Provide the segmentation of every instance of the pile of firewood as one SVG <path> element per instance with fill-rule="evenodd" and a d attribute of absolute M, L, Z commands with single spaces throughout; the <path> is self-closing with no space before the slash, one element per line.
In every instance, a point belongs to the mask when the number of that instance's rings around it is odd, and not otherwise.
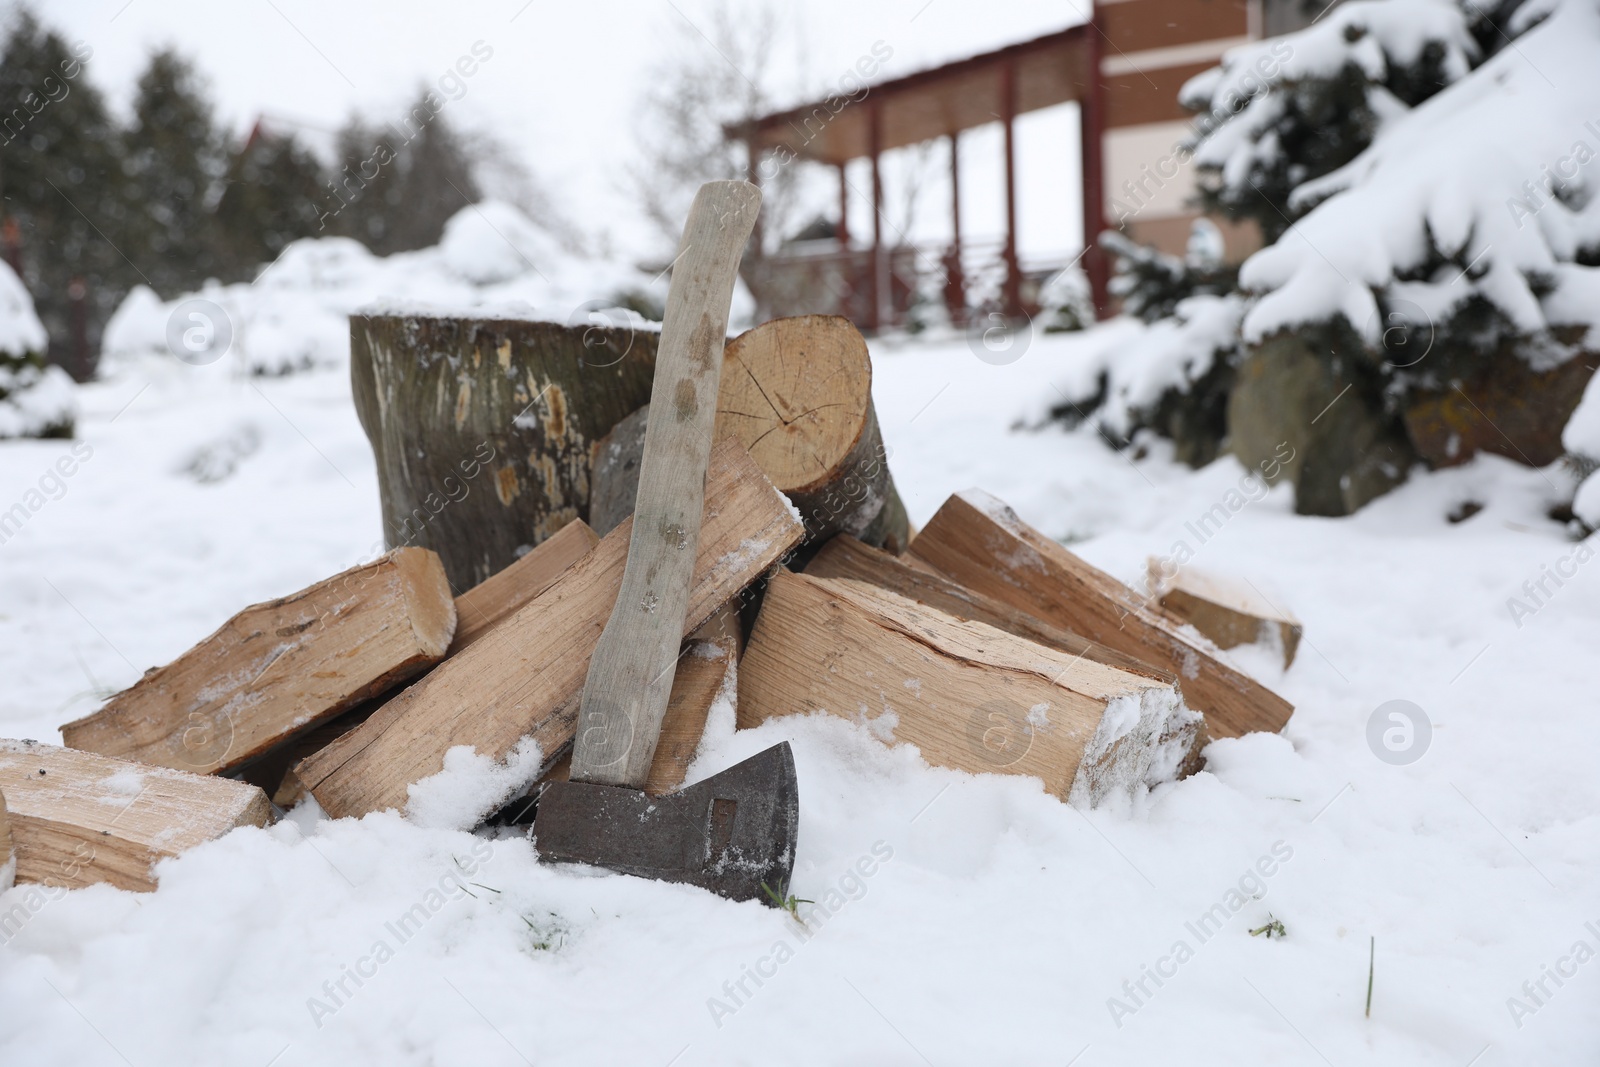
<path fill-rule="evenodd" d="M 351 321 L 357 404 L 378 458 L 391 551 L 284 598 L 246 608 L 170 665 L 153 670 L 92 714 L 62 727 L 66 749 L 27 741 L 0 741 L 0 872 L 14 844 L 17 880 L 76 886 L 103 881 L 134 890 L 154 887 L 153 863 L 242 825 L 260 825 L 309 794 L 331 818 L 407 807 L 412 786 L 439 773 L 456 745 L 504 762 L 531 737 L 545 761 L 525 790 L 495 800 L 501 818 L 522 820 L 544 781 L 564 776 L 589 659 L 619 593 L 630 531 L 651 351 L 649 334 L 626 338 L 543 324 L 372 315 Z M 647 790 L 660 795 L 681 787 L 716 698 L 734 698 L 738 727 L 819 710 L 866 724 L 884 743 L 913 743 L 931 765 L 1036 776 L 1050 794 L 1081 805 L 1183 776 L 1198 767 L 1204 739 L 1282 729 L 1292 710 L 1282 698 L 1219 659 L 1215 647 L 1294 621 L 1184 581 L 1139 594 L 1024 523 L 1004 504 L 976 490 L 950 497 L 921 532 L 911 531 L 890 475 L 872 406 L 866 345 L 844 319 L 811 317 L 768 323 L 729 343 L 683 648 Z"/>

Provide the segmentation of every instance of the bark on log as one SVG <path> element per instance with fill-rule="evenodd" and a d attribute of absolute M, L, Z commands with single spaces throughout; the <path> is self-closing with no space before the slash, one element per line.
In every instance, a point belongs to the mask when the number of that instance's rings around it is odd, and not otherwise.
<path fill-rule="evenodd" d="M 998 772 L 1038 776 L 1052 795 L 1091 807 L 1109 795 L 1172 779 L 1190 750 L 1199 717 L 1187 709 L 1172 685 L 1038 645 L 981 623 L 960 620 L 877 587 L 780 571 L 768 585 L 765 603 L 740 668 L 738 723 L 747 728 L 779 715 L 821 710 L 860 722 L 886 742 L 915 743 L 928 763 L 977 773 Z"/>
<path fill-rule="evenodd" d="M 201 773 L 233 770 L 255 761 L 283 742 L 409 679 L 443 658 L 456 631 L 456 613 L 438 557 L 424 549 L 402 548 L 283 598 L 246 608 L 172 663 L 149 672 L 94 713 L 60 727 L 68 747 Z"/>
<path fill-rule="evenodd" d="M 632 521 L 615 529 L 545 592 L 464 651 L 386 703 L 370 720 L 295 767 L 297 775 L 334 818 L 407 806 L 409 785 L 442 770 L 445 752 L 455 745 L 472 745 L 480 755 L 503 761 L 524 736 L 534 738 L 548 763 L 572 742 L 580 692 L 595 644 L 620 590 Z M 696 628 L 798 542 L 802 528 L 744 450 L 726 440 L 714 448 L 707 477 L 704 516 L 685 631 Z M 515 790 L 515 783 L 497 802 L 502 804 Z"/>
<path fill-rule="evenodd" d="M 637 496 L 640 467 L 643 455 L 644 435 L 650 408 L 648 403 L 617 424 L 597 445 L 591 476 L 590 526 L 603 537 L 633 513 Z"/>
<path fill-rule="evenodd" d="M 1150 611 L 1135 592 L 1021 521 L 1010 508 L 986 493 L 970 491 L 949 498 L 912 544 L 912 561 L 924 564 L 967 587 L 1062 627 L 1071 627 L 1088 638 L 1177 674 L 1188 705 L 1204 715 L 1212 737 L 1235 737 L 1251 731 L 1278 732 L 1294 711 L 1288 702 L 1258 682 L 1221 661 L 1186 638 L 1168 618 Z"/>
<path fill-rule="evenodd" d="M 849 321 L 839 316 L 809 315 L 772 320 L 744 333 L 727 344 L 715 434 L 734 437 L 749 450 L 768 477 L 800 510 L 811 543 L 843 531 L 899 555 L 910 541 L 906 513 L 891 477 L 871 395 L 871 364 L 865 341 Z"/>
<path fill-rule="evenodd" d="M 417 314 L 359 314 L 350 318 L 352 386 L 357 413 L 376 456 L 386 544 L 428 547 L 440 553 L 453 591 L 460 593 L 492 576 L 571 521 L 589 516 L 591 449 L 615 424 L 649 400 L 657 339 L 653 331 Z"/>
<path fill-rule="evenodd" d="M 259 788 L 229 779 L 146 765 L 29 741 L 0 740 L 0 786 L 7 798 L 18 865 L 16 880 L 75 888 L 101 882 L 136 891 L 157 888 L 151 865 L 239 827 L 267 825 L 271 813 L 267 798 Z"/>

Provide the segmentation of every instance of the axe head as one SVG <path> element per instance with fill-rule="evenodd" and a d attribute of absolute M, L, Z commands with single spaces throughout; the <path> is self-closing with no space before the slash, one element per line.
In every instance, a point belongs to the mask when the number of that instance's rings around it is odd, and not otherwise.
<path fill-rule="evenodd" d="M 632 875 L 695 885 L 733 900 L 756 899 L 775 906 L 770 894 L 785 895 L 791 878 L 798 828 L 798 788 L 790 745 L 786 741 L 677 793 L 655 798 L 625 787 L 572 782 L 550 782 L 539 798 L 533 831 L 540 861 L 585 863 Z"/>

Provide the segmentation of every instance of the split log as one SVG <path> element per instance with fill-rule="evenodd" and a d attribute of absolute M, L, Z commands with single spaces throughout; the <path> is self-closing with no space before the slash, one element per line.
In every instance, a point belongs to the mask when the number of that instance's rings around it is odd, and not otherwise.
<path fill-rule="evenodd" d="M 596 446 L 591 474 L 590 524 L 601 537 L 608 533 L 633 513 L 637 495 L 639 475 L 643 454 L 644 436 L 650 408 L 648 403 L 618 423 Z"/>
<path fill-rule="evenodd" d="M 0 787 L 7 799 L 18 866 L 16 880 L 75 888 L 102 882 L 137 892 L 157 887 L 151 865 L 242 826 L 265 826 L 271 814 L 267 798 L 259 788 L 233 780 L 131 762 L 30 741 L 0 740 Z"/>
<path fill-rule="evenodd" d="M 1269 601 L 1248 583 L 1183 567 L 1176 574 L 1167 575 L 1159 560 L 1151 559 L 1149 563 L 1149 581 L 1153 600 L 1163 609 L 1181 621 L 1189 624 L 1222 650 L 1249 644 L 1264 643 L 1280 648 L 1285 670 L 1293 663 L 1303 631 L 1300 622 Z"/>
<path fill-rule="evenodd" d="M 551 586 L 563 572 L 596 545 L 599 539 L 582 520 L 575 520 L 516 562 L 454 600 L 458 624 L 448 654 L 456 655 Z M 370 700 L 282 744 L 244 770 L 242 778 L 262 787 L 279 807 L 290 807 L 305 794 L 291 767 L 363 723 L 380 706 L 387 694 Z"/>
<path fill-rule="evenodd" d="M 568 569 L 597 545 L 600 538 L 583 520 L 573 520 L 524 556 L 456 598 L 457 630 L 448 655 L 456 655 L 545 591 Z"/>
<path fill-rule="evenodd" d="M 494 575 L 572 520 L 589 515 L 591 448 L 622 419 L 649 400 L 658 334 L 648 330 L 404 313 L 351 316 L 351 377 L 356 410 L 376 458 L 386 544 L 428 547 L 439 553 L 453 590 L 463 591 Z"/>
<path fill-rule="evenodd" d="M 842 531 L 897 554 L 904 551 L 910 539 L 906 513 L 892 480 L 871 395 L 871 363 L 865 341 L 849 320 L 838 316 L 808 315 L 771 320 L 727 343 L 715 432 L 718 437 L 732 436 L 746 447 L 772 482 L 794 502 L 805 522 L 808 542 L 817 542 Z"/>
<path fill-rule="evenodd" d="M 863 582 L 930 606 L 957 619 L 980 622 L 1047 647 L 1171 684 L 1177 684 L 1172 673 L 1116 651 L 1104 645 L 1041 620 L 1031 614 L 972 591 L 938 573 L 915 566 L 844 534 L 832 538 L 805 567 L 805 573 L 813 577 Z"/>
<path fill-rule="evenodd" d="M 407 805 L 408 786 L 440 771 L 449 747 L 469 744 L 480 754 L 504 761 L 523 737 L 535 739 L 548 764 L 571 744 L 588 661 L 620 590 L 632 521 L 617 527 L 544 593 L 465 650 L 386 703 L 370 720 L 297 766 L 296 774 L 333 818 Z M 685 633 L 695 629 L 799 542 L 803 527 L 744 450 L 727 440 L 714 448 L 707 477 L 704 514 Z"/>
<path fill-rule="evenodd" d="M 1004 772 L 1039 776 L 1050 794 L 1090 807 L 1110 795 L 1174 778 L 1191 747 L 1199 716 L 1186 708 L 1173 685 L 1039 645 L 979 622 L 960 620 L 886 590 L 863 583 L 814 578 L 783 571 L 769 583 L 763 608 L 740 668 L 738 723 L 749 728 L 775 716 L 821 710 L 863 723 L 885 741 L 914 743 L 929 763 L 977 773 Z"/>
<path fill-rule="evenodd" d="M 0 791 L 0 892 L 10 888 L 14 884 L 17 867 L 9 814 L 3 791 Z"/>
<path fill-rule="evenodd" d="M 399 549 L 291 595 L 247 608 L 172 663 L 149 672 L 94 713 L 61 727 L 68 747 L 208 774 L 242 767 L 298 733 L 311 728 L 413 676 L 443 658 L 456 630 L 456 611 L 437 555 L 424 549 Z"/>
<path fill-rule="evenodd" d="M 737 664 L 742 644 L 738 613 L 727 604 L 686 640 L 677 666 L 660 736 L 644 791 L 654 797 L 674 792 L 682 786 L 699 747 L 712 706 L 721 695 L 733 699 L 736 693 Z M 567 781 L 570 776 L 571 753 L 566 754 L 539 781 Z"/>
<path fill-rule="evenodd" d="M 913 559 L 974 590 L 1177 675 L 1188 705 L 1203 714 L 1213 737 L 1234 737 L 1250 731 L 1278 732 L 1294 710 L 1283 698 L 1196 646 L 1169 621 L 1146 608 L 1140 595 L 1022 522 L 1010 508 L 982 491 L 970 490 L 949 498 L 915 540 L 910 551 Z"/>

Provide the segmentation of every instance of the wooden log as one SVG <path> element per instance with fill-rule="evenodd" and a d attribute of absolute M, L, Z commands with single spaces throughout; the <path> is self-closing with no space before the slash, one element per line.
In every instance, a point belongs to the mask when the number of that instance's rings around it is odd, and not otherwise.
<path fill-rule="evenodd" d="M 616 425 L 597 445 L 591 475 L 590 524 L 601 537 L 608 533 L 633 513 L 637 494 L 640 466 L 642 461 L 645 429 L 650 409 L 648 403 Z"/>
<path fill-rule="evenodd" d="M 1153 602 L 1181 622 L 1189 624 L 1222 650 L 1249 644 L 1264 643 L 1280 648 L 1285 670 L 1293 663 L 1303 631 L 1300 622 L 1264 597 L 1247 582 L 1183 567 L 1173 574 L 1167 573 L 1160 560 L 1153 558 L 1149 561 L 1148 579 Z"/>
<path fill-rule="evenodd" d="M 658 743 L 644 791 L 653 796 L 667 795 L 681 787 L 700 745 L 711 708 L 719 697 L 736 700 L 737 663 L 742 645 L 738 613 L 727 604 L 685 641 L 674 680 Z M 570 778 L 571 756 L 568 752 L 539 781 L 564 781 Z"/>
<path fill-rule="evenodd" d="M 464 591 L 494 575 L 572 520 L 589 515 L 591 449 L 616 423 L 649 400 L 657 338 L 653 331 L 410 313 L 354 315 L 350 318 L 352 391 L 358 415 L 375 453 L 387 544 L 429 547 L 440 554 L 453 591 Z"/>
<path fill-rule="evenodd" d="M 890 474 L 871 393 L 871 364 L 865 341 L 849 320 L 839 316 L 808 315 L 772 320 L 742 334 L 727 344 L 715 435 L 735 437 L 800 511 L 811 543 L 843 531 L 898 555 L 910 541 L 906 514 Z"/>
<path fill-rule="evenodd" d="M 0 740 L 0 788 L 6 796 L 17 860 L 17 880 L 74 888 L 104 882 L 129 890 L 153 890 L 157 884 L 151 866 L 240 826 L 266 826 L 271 813 L 267 798 L 259 788 L 230 779 L 141 764 L 30 741 Z"/>
<path fill-rule="evenodd" d="M 763 608 L 739 671 L 738 723 L 745 728 L 776 716 L 821 710 L 863 723 L 886 742 L 914 743 L 929 763 L 977 773 L 1000 772 L 1038 776 L 1052 795 L 1089 807 L 1113 794 L 1172 779 L 1189 751 L 1199 716 L 1186 709 L 1173 685 L 1039 645 L 979 622 L 960 620 L 876 586 L 781 572 L 769 583 Z"/>
<path fill-rule="evenodd" d="M 804 569 L 812 577 L 864 582 L 927 605 L 957 619 L 977 621 L 1068 654 L 1084 658 L 1175 685 L 1177 676 L 1042 620 L 1026 612 L 972 591 L 933 570 L 919 568 L 843 533 L 829 540 Z"/>
<path fill-rule="evenodd" d="M 457 629 L 448 654 L 456 655 L 487 633 L 490 629 L 544 592 L 568 569 L 597 545 L 601 538 L 582 520 L 575 519 L 514 563 L 455 598 Z"/>
<path fill-rule="evenodd" d="M 916 560 L 971 589 L 1178 675 L 1187 704 L 1203 714 L 1213 737 L 1233 737 L 1252 731 L 1279 732 L 1294 709 L 1277 694 L 1198 647 L 1165 618 L 1147 609 L 1140 595 L 1024 523 L 1006 505 L 983 492 L 972 490 L 950 497 L 913 542 L 911 553 Z"/>
<path fill-rule="evenodd" d="M 596 545 L 600 540 L 582 520 L 575 520 L 515 563 L 455 599 L 458 624 L 448 655 L 457 654 L 550 587 L 563 572 Z M 355 728 L 371 716 L 388 694 L 367 701 L 281 744 L 243 770 L 241 777 L 265 789 L 275 805 L 288 808 L 303 798 L 304 791 L 291 767 Z"/>
<path fill-rule="evenodd" d="M 15 881 L 15 876 L 17 867 L 9 814 L 3 791 L 0 791 L 0 892 L 11 888 Z"/>
<path fill-rule="evenodd" d="M 94 713 L 61 727 L 68 747 L 208 774 L 234 769 L 259 758 L 275 746 L 406 680 L 443 658 L 456 630 L 456 612 L 439 558 L 429 550 L 409 548 L 394 551 L 288 596 L 245 609 L 172 663 L 149 672 Z"/>
<path fill-rule="evenodd" d="M 631 532 L 631 520 L 615 529 L 546 591 L 474 644 L 389 701 L 364 724 L 296 766 L 296 773 L 332 817 L 406 806 L 410 785 L 442 770 L 445 751 L 455 745 L 472 745 L 479 754 L 503 761 L 524 736 L 534 739 L 549 764 L 572 742 L 581 689 L 591 653 L 618 594 Z M 714 447 L 707 477 L 704 516 L 685 631 L 696 628 L 798 542 L 804 529 L 744 450 L 730 441 Z"/>

